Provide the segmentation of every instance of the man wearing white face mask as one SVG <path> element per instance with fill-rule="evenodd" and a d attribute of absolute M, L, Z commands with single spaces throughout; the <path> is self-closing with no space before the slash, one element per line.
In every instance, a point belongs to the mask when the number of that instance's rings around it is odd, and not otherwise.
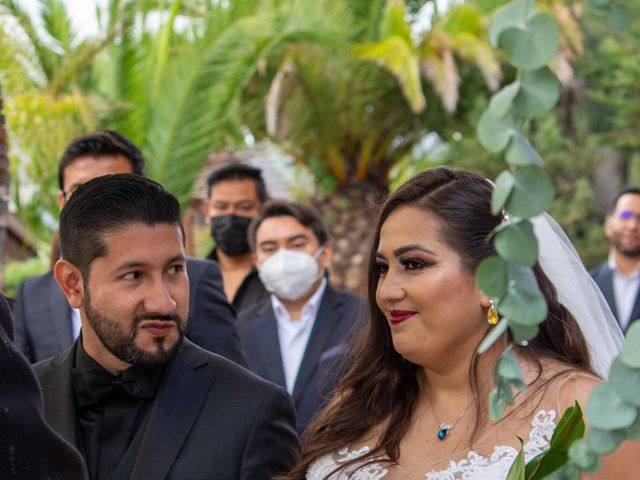
<path fill-rule="evenodd" d="M 345 338 L 361 314 L 362 300 L 355 295 L 336 289 L 329 284 L 326 273 L 331 263 L 332 248 L 326 227 L 318 214 L 311 207 L 284 201 L 272 201 L 265 204 L 250 226 L 248 237 L 260 278 L 270 294 L 270 298 L 240 313 L 238 319 L 239 334 L 247 355 L 248 367 L 262 377 L 286 388 L 293 396 L 297 413 L 297 430 L 301 433 L 317 410 L 323 406 L 336 384 L 343 369 L 340 363 L 345 352 Z"/>

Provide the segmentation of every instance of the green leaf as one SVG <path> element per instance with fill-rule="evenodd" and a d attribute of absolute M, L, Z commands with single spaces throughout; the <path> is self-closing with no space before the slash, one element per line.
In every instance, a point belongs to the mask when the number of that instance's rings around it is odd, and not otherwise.
<path fill-rule="evenodd" d="M 640 414 L 634 423 L 630 426 L 623 430 L 624 435 L 626 440 L 636 441 L 640 439 Z"/>
<path fill-rule="evenodd" d="M 520 82 L 514 82 L 504 87 L 498 92 L 491 97 L 490 103 L 488 109 L 495 118 L 500 118 L 507 114 L 511 108 L 514 100 L 520 91 Z"/>
<path fill-rule="evenodd" d="M 596 8 L 600 8 L 605 7 L 609 5 L 611 0 L 589 0 L 589 4 L 593 7 Z"/>
<path fill-rule="evenodd" d="M 539 327 L 537 325 L 531 326 L 525 326 L 511 322 L 510 325 L 511 332 L 513 336 L 513 341 L 518 344 L 521 344 L 530 340 L 536 337 L 539 331 Z"/>
<path fill-rule="evenodd" d="M 518 93 L 513 102 L 514 111 L 527 119 L 529 119 L 539 116 L 554 107 L 558 100 L 560 93 L 560 83 L 557 76 L 547 66 L 535 70 L 523 71 L 520 83 L 520 88 Z"/>
<path fill-rule="evenodd" d="M 526 387 L 522 375 L 520 365 L 513 351 L 512 350 L 508 350 L 503 353 L 498 362 L 496 367 L 497 369 L 497 374 L 501 377 L 507 380 L 512 384 L 516 385 L 521 391 Z"/>
<path fill-rule="evenodd" d="M 637 418 L 638 414 L 637 409 L 622 400 L 609 384 L 603 383 L 596 386 L 588 400 L 586 412 L 592 426 L 604 430 L 613 430 L 626 428 L 632 425 Z"/>
<path fill-rule="evenodd" d="M 507 265 L 509 276 L 509 283 L 506 296 L 502 299 L 498 305 L 498 309 L 501 314 L 509 318 L 510 322 L 525 326 L 536 326 L 546 318 L 547 314 L 547 307 L 546 302 L 538 287 L 535 276 L 530 268 L 520 266 L 509 261 Z"/>
<path fill-rule="evenodd" d="M 505 170 L 499 174 L 495 182 L 495 187 L 492 196 L 491 209 L 493 215 L 498 215 L 504 206 L 513 189 L 515 184 L 515 180 L 513 176 L 510 172 Z"/>
<path fill-rule="evenodd" d="M 519 0 L 510 2 L 503 6 L 496 14 L 490 25 L 489 34 L 489 39 L 491 44 L 495 49 L 498 45 L 498 40 L 502 32 L 510 28 L 525 28 L 527 21 L 535 14 L 535 2 L 531 2 L 523 0 Z"/>
<path fill-rule="evenodd" d="M 478 349 L 478 354 L 482 354 L 488 350 L 505 332 L 508 326 L 508 321 L 506 318 L 502 318 L 491 330 L 484 340 L 483 340 Z"/>
<path fill-rule="evenodd" d="M 572 444 L 569 450 L 569 455 L 573 463 L 574 463 L 584 471 L 592 471 L 598 467 L 599 461 L 597 454 L 591 450 L 585 440 L 579 440 Z"/>
<path fill-rule="evenodd" d="M 525 470 L 524 455 L 523 440 L 518 437 L 521 447 L 519 452 L 509 470 L 506 480 L 525 480 Z"/>
<path fill-rule="evenodd" d="M 613 390 L 619 395 L 621 399 L 628 403 L 640 408 L 640 370 L 630 368 L 623 363 L 620 358 L 616 358 L 612 364 L 609 376 L 609 382 Z"/>
<path fill-rule="evenodd" d="M 557 52 L 559 45 L 559 29 L 554 17 L 546 13 L 537 13 L 528 23 L 525 28 L 509 28 L 501 33 L 498 43 L 504 50 L 509 61 L 515 66 L 524 70 L 535 70 L 545 65 Z"/>
<path fill-rule="evenodd" d="M 411 45 L 402 36 L 394 35 L 380 42 L 357 45 L 353 47 L 354 54 L 359 58 L 374 61 L 384 66 L 397 80 L 412 110 L 416 114 L 422 112 L 426 107 L 426 101 L 422 89 L 417 56 L 412 50 Z"/>
<path fill-rule="evenodd" d="M 571 443 L 584 435 L 585 427 L 582 410 L 577 400 L 572 407 L 567 408 L 554 431 L 550 443 L 550 450 L 568 452 L 569 444 Z"/>
<path fill-rule="evenodd" d="M 541 167 L 534 165 L 529 165 L 519 168 L 516 172 L 514 178 L 514 189 L 507 201 L 505 207 L 508 212 L 515 216 L 522 218 L 531 218 L 545 211 L 553 199 L 554 193 L 553 185 L 547 173 Z"/>
<path fill-rule="evenodd" d="M 514 124 L 513 118 L 509 115 L 502 117 L 496 117 L 487 109 L 481 117 L 477 127 L 477 135 L 480 142 L 487 150 L 493 153 L 498 153 L 506 147 L 516 130 Z"/>
<path fill-rule="evenodd" d="M 507 290 L 508 282 L 508 275 L 507 266 L 503 259 L 497 256 L 493 256 L 483 260 L 476 269 L 476 278 L 478 285 L 484 293 L 491 297 L 502 297 Z"/>
<path fill-rule="evenodd" d="M 600 455 L 605 455 L 614 451 L 624 439 L 624 431 L 618 430 L 613 430 L 609 431 L 591 427 L 588 432 L 586 440 L 591 450 Z"/>
<path fill-rule="evenodd" d="M 510 142 L 506 152 L 506 159 L 509 164 L 518 166 L 535 165 L 542 166 L 543 160 L 533 146 L 529 142 L 520 132 L 516 132 Z"/>
<path fill-rule="evenodd" d="M 620 32 L 627 30 L 629 26 L 631 21 L 632 15 L 628 7 L 620 3 L 611 3 L 609 6 L 606 17 L 607 22 L 610 27 Z"/>
<path fill-rule="evenodd" d="M 394 36 L 400 36 L 407 44 L 411 45 L 413 41 L 411 35 L 411 29 L 406 20 L 406 6 L 404 0 L 389 0 L 386 4 L 381 23 L 380 36 L 382 40 L 384 40 Z"/>
<path fill-rule="evenodd" d="M 538 256 L 538 243 L 531 222 L 527 220 L 523 220 L 508 224 L 505 228 L 503 228 L 495 235 L 494 244 L 497 251 L 503 258 L 523 266 L 533 267 L 537 260 Z"/>
<path fill-rule="evenodd" d="M 640 368 L 640 322 L 633 322 L 626 334 L 624 346 L 619 358 L 622 363 L 631 368 Z"/>

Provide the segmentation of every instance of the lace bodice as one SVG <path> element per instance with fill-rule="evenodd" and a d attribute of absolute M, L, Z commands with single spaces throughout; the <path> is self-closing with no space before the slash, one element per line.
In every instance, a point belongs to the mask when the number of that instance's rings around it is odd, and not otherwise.
<path fill-rule="evenodd" d="M 473 450 L 469 450 L 466 457 L 457 461 L 451 460 L 446 469 L 425 473 L 425 480 L 505 480 L 512 464 L 519 450 L 509 445 L 496 445 L 490 456 L 483 456 Z M 528 441 L 524 445 L 525 460 L 528 461 L 548 448 L 555 427 L 556 412 L 552 410 L 540 410 L 533 417 Z M 367 445 L 356 450 L 343 449 L 332 455 L 326 455 L 313 462 L 306 475 L 306 480 L 323 480 L 334 470 L 348 461 L 362 456 L 371 450 Z M 375 461 L 366 465 L 358 464 L 340 471 L 330 476 L 327 480 L 377 480 L 384 479 L 388 472 L 387 468 Z"/>

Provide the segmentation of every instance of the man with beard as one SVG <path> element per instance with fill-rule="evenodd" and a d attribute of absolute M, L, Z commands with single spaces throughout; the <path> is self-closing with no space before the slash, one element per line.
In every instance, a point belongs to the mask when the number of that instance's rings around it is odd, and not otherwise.
<path fill-rule="evenodd" d="M 198 347 L 183 337 L 189 311 L 189 282 L 186 272 L 183 232 L 178 201 L 155 182 L 129 173 L 97 177 L 79 186 L 62 211 L 60 222 L 61 259 L 54 266 L 54 275 L 70 305 L 80 311 L 81 334 L 69 350 L 34 366 L 43 391 L 45 419 L 54 429 L 83 453 L 91 480 L 126 480 L 208 478 L 267 480 L 291 467 L 295 442 L 293 404 L 286 392 L 227 360 Z"/>
<path fill-rule="evenodd" d="M 631 323 L 640 317 L 640 298 L 638 289 L 640 282 L 640 188 L 634 187 L 627 187 L 614 196 L 610 211 L 605 221 L 604 230 L 610 244 L 609 260 L 591 271 L 591 275 L 600 288 L 612 311 L 618 320 L 623 331 L 626 331 Z"/>
<path fill-rule="evenodd" d="M 208 215 L 212 236 L 216 245 L 207 258 L 219 262 L 223 279 L 224 290 L 228 300 L 239 312 L 268 298 L 269 294 L 262 283 L 254 266 L 247 238 L 248 226 L 268 197 L 265 183 L 262 177 L 260 169 L 241 163 L 229 163 L 218 168 L 211 172 L 207 179 L 208 197 Z"/>

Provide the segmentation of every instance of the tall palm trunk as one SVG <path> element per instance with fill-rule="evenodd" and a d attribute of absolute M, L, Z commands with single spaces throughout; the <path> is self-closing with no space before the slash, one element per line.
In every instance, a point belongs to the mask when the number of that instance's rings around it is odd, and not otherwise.
<path fill-rule="evenodd" d="M 365 294 L 367 257 L 372 237 L 378 204 L 386 194 L 386 190 L 372 183 L 362 181 L 340 186 L 335 192 L 329 193 L 320 192 L 313 196 L 309 201 L 318 211 L 322 212 L 332 238 L 333 249 L 334 253 L 331 271 L 331 280 L 334 285 L 361 294 Z"/>
<path fill-rule="evenodd" d="M 2 85 L 0 83 L 0 290 L 3 286 L 5 242 L 7 237 L 8 220 L 9 176 L 9 165 L 7 137 L 5 123 L 3 97 Z"/>

